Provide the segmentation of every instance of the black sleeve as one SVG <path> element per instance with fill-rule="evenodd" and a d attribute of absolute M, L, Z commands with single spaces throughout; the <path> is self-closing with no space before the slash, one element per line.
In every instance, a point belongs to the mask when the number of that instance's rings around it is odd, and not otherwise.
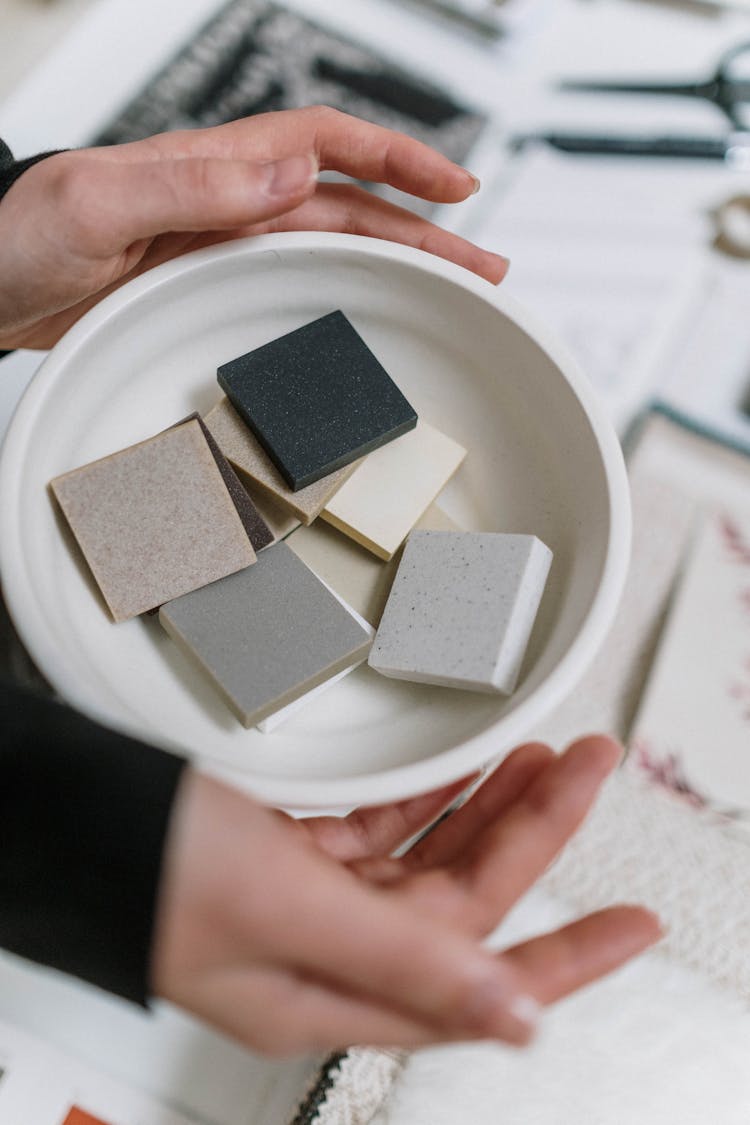
<path fill-rule="evenodd" d="M 42 696 L 0 682 L 0 945 L 27 958 L 58 968 L 143 1005 L 149 996 L 149 960 L 161 859 L 170 811 L 185 762 L 176 757 L 100 727 L 83 716 Z"/>
<path fill-rule="evenodd" d="M 20 176 L 36 163 L 63 150 L 55 150 L 38 154 L 21 160 L 15 160 L 10 149 L 0 137 L 0 200 Z"/>
<path fill-rule="evenodd" d="M 144 1005 L 149 994 L 149 960 L 161 858 L 172 804 L 185 762 L 108 730 L 42 695 L 0 682 L 0 945 L 25 957 L 62 970 Z M 0 138 L 0 199 L 24 171 L 53 152 L 18 161 Z"/>

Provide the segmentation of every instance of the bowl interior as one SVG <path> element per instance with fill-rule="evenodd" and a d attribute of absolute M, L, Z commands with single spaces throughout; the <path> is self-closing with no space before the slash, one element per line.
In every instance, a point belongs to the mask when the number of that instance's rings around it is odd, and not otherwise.
<path fill-rule="evenodd" d="M 33 655 L 55 686 L 78 706 L 165 746 L 177 747 L 241 773 L 246 785 L 263 797 L 289 804 L 366 803 L 439 784 L 503 750 L 555 701 L 554 677 L 571 653 L 598 597 L 613 542 L 613 510 L 600 430 L 552 356 L 518 323 L 524 319 L 500 293 L 457 268 L 400 247 L 332 236 L 273 236 L 192 255 L 131 284 L 86 317 L 48 358 L 11 427 L 3 464 L 4 578 L 11 610 Z M 243 730 L 153 618 L 112 625 L 47 493 L 49 478 L 155 433 L 194 410 L 206 411 L 220 396 L 215 374 L 217 365 L 335 308 L 342 308 L 422 417 L 465 445 L 469 456 L 439 500 L 447 513 L 466 529 L 534 533 L 554 551 L 552 569 L 518 688 L 510 700 L 383 679 L 364 665 L 272 734 Z M 582 670 L 600 637 L 590 636 L 574 655 Z"/>

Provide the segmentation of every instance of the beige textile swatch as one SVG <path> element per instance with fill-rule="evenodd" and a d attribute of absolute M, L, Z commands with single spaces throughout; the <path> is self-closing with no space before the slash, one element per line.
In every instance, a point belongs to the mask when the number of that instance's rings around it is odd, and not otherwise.
<path fill-rule="evenodd" d="M 361 461 L 345 467 L 295 492 L 289 486 L 253 434 L 228 400 L 224 398 L 207 413 L 204 420 L 221 450 L 251 491 L 261 490 L 264 495 L 290 511 L 305 525 L 311 524 L 340 487 L 353 473 Z"/>
<path fill-rule="evenodd" d="M 116 622 L 123 621 L 251 565 L 257 558 L 197 420 L 193 420 L 55 478 L 50 485 Z"/>

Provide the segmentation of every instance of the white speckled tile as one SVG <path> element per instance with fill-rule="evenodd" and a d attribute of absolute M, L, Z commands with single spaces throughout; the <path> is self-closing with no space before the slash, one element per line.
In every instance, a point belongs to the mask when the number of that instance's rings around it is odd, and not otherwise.
<path fill-rule="evenodd" d="M 410 535 L 370 655 L 369 665 L 386 676 L 478 691 L 510 694 L 514 689 L 552 560 L 552 552 L 535 536 L 476 532 L 415 531 Z"/>
<path fill-rule="evenodd" d="M 321 514 L 322 518 L 385 560 L 391 559 L 418 520 L 458 468 L 466 455 L 466 450 L 456 442 L 420 419 L 415 429 L 369 455 L 327 503 Z"/>

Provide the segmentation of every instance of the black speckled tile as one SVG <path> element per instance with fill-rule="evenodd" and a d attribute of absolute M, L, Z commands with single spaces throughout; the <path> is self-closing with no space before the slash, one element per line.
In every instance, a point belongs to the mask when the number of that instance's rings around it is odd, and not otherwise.
<path fill-rule="evenodd" d="M 218 381 L 239 414 L 255 434 L 294 491 L 308 486 L 415 427 L 418 415 L 341 311 L 335 311 L 219 367 Z"/>

